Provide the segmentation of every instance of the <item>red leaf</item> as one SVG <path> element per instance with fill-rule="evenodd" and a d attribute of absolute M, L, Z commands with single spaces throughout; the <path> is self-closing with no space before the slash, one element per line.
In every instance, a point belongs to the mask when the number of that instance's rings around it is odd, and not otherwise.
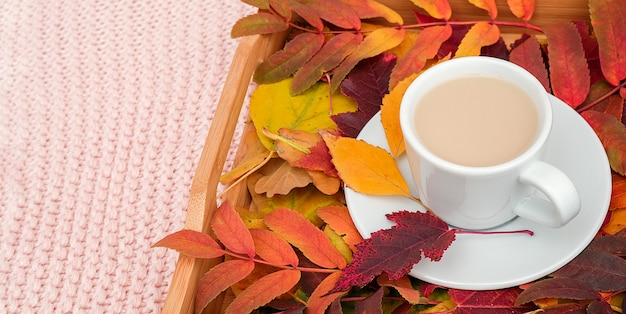
<path fill-rule="evenodd" d="M 545 66 L 541 52 L 541 48 L 535 36 L 528 36 L 523 42 L 511 50 L 510 55 L 510 61 L 524 68 L 537 78 L 548 92 L 550 91 L 549 79 L 547 70 Z"/>
<path fill-rule="evenodd" d="M 611 167 L 614 171 L 622 175 L 626 175 L 626 127 L 618 119 L 611 115 L 591 110 L 587 110 L 581 114 L 586 121 L 591 125 L 601 141 L 607 153 Z"/>
<path fill-rule="evenodd" d="M 554 95 L 562 100 L 569 105 L 574 108 L 578 107 L 586 98 L 590 88 L 590 77 L 587 63 L 580 36 L 575 26 L 571 23 L 560 23 L 548 25 L 543 28 L 548 42 L 548 51 L 551 83 Z"/>
<path fill-rule="evenodd" d="M 332 273 L 322 280 L 320 284 L 315 288 L 307 302 L 307 313 L 314 314 L 323 314 L 330 304 L 337 299 L 342 295 L 347 292 L 343 291 L 332 293 L 328 293 L 334 286 L 339 279 L 341 272 L 337 271 Z"/>
<path fill-rule="evenodd" d="M 600 294 L 592 289 L 589 285 L 582 281 L 569 278 L 551 278 L 538 281 L 522 292 L 517 298 L 514 304 L 519 305 L 546 298 L 556 298 L 574 300 L 595 300 L 601 298 Z"/>
<path fill-rule="evenodd" d="M 516 17 L 521 19 L 525 21 L 529 21 L 532 17 L 535 7 L 535 0 L 507 0 L 508 5 L 511 11 Z"/>
<path fill-rule="evenodd" d="M 449 289 L 448 293 L 457 306 L 455 313 L 459 314 L 480 313 L 490 314 L 503 313 L 524 313 L 534 308 L 527 306 L 523 306 L 515 305 L 515 301 L 522 290 L 515 288 L 510 289 L 479 291 L 474 291 L 453 289 Z"/>
<path fill-rule="evenodd" d="M 281 270 L 265 276 L 256 281 L 245 290 L 239 294 L 226 310 L 225 313 L 230 314 L 248 313 L 257 308 L 268 303 L 276 297 L 281 295 L 287 292 L 299 282 L 301 276 L 300 271 L 294 270 Z"/>
<path fill-rule="evenodd" d="M 353 260 L 343 271 L 339 281 L 332 292 L 346 290 L 353 286 L 362 287 L 383 272 L 386 272 L 391 280 L 397 279 L 407 274 L 413 266 L 419 262 L 422 254 L 433 261 L 438 261 L 455 238 L 455 230 L 448 230 L 448 225 L 437 217 L 429 213 L 401 211 L 386 216 L 397 224 L 390 229 L 381 230 L 374 233 L 367 239 L 357 245 L 357 252 L 353 255 Z"/>
<path fill-rule="evenodd" d="M 266 34 L 279 32 L 287 30 L 289 26 L 287 22 L 280 17 L 267 13 L 256 13 L 242 18 L 234 24 L 231 30 L 231 37 L 234 38 L 245 36 L 260 34 Z"/>
<path fill-rule="evenodd" d="M 331 117 L 341 132 L 347 136 L 352 137 L 356 137 L 365 125 L 380 109 L 383 97 L 388 93 L 390 75 L 392 70 L 396 63 L 396 59 L 395 55 L 388 53 L 384 53 L 377 56 L 363 60 L 356 65 L 340 86 L 342 93 L 355 100 L 358 106 L 358 110 L 354 112 L 347 112 L 332 116 Z"/>
<path fill-rule="evenodd" d="M 382 303 L 382 299 L 384 290 L 385 289 L 381 287 L 373 294 L 369 296 L 361 301 L 357 302 L 355 312 L 358 313 L 379 314 L 383 314 Z"/>
<path fill-rule="evenodd" d="M 218 240 L 220 240 L 225 247 L 236 253 L 245 254 L 252 258 L 255 256 L 255 249 L 253 240 L 251 235 L 245 224 L 239 215 L 229 203 L 225 202 L 216 211 L 211 221 L 211 226 Z"/>
<path fill-rule="evenodd" d="M 225 253 L 221 246 L 209 235 L 201 232 L 184 229 L 168 235 L 153 245 L 153 247 L 164 247 L 176 250 L 177 251 L 188 256 L 196 258 L 213 258 L 222 256 Z"/>
<path fill-rule="evenodd" d="M 619 85 L 621 80 L 626 79 L 626 35 L 623 30 L 626 30 L 626 7 L 622 1 L 618 0 L 590 0 L 589 3 L 591 22 L 595 33 L 598 40 L 601 66 L 604 75 L 608 82 L 615 86 Z"/>
<path fill-rule="evenodd" d="M 617 234 L 598 237 L 593 240 L 588 247 L 588 249 L 592 250 L 605 252 L 619 256 L 626 257 L 626 232 L 622 232 Z"/>
<path fill-rule="evenodd" d="M 317 12 L 307 5 L 305 5 L 295 0 L 289 0 L 289 2 L 293 11 L 312 26 L 315 27 L 318 31 L 322 31 L 324 28 L 324 24 Z"/>
<path fill-rule="evenodd" d="M 271 231 L 263 229 L 251 229 L 250 232 L 254 241 L 257 255 L 266 261 L 276 265 L 286 265 L 297 266 L 299 261 L 298 257 L 293 248 L 283 239 Z"/>
<path fill-rule="evenodd" d="M 579 280 L 585 282 L 588 286 L 596 291 L 610 292 L 615 291 L 621 291 L 626 290 L 626 260 L 606 252 L 590 250 L 585 250 L 572 261 L 551 275 L 557 278 L 570 278 Z"/>
<path fill-rule="evenodd" d="M 349 29 L 360 29 L 361 25 L 361 20 L 354 10 L 349 6 L 339 1 L 333 0 L 292 0 L 291 3 L 298 3 L 307 7 L 314 11 L 320 18 L 342 28 Z"/>
<path fill-rule="evenodd" d="M 602 72 L 599 55 L 598 44 L 597 38 L 590 32 L 588 21 L 579 20 L 571 21 L 576 27 L 578 31 L 581 38 L 581 42 L 583 47 L 589 68 L 590 72 L 590 81 L 592 85 L 600 81 L 605 81 L 604 76 Z"/>
<path fill-rule="evenodd" d="M 252 260 L 229 260 L 216 265 L 201 277 L 198 287 L 195 302 L 195 307 L 196 313 L 201 313 L 208 304 L 224 290 L 243 279 L 251 273 L 254 268 L 255 264 Z"/>
<path fill-rule="evenodd" d="M 285 208 L 278 208 L 267 215 L 264 219 L 267 226 L 280 236 L 299 249 L 312 262 L 320 266 L 327 268 L 342 268 L 346 266 L 346 261 L 319 228 L 314 225 L 302 215 L 295 211 Z"/>
<path fill-rule="evenodd" d="M 449 39 L 452 34 L 452 28 L 449 24 L 442 26 L 436 26 L 424 28 L 419 34 L 414 45 L 409 49 L 404 57 L 399 59 L 391 74 L 390 86 L 394 87 L 401 81 L 412 74 L 420 72 L 423 68 L 428 60 L 434 58 L 444 42 Z"/>
<path fill-rule="evenodd" d="M 254 81 L 261 84 L 266 84 L 278 82 L 290 76 L 303 66 L 322 46 L 325 40 L 323 34 L 301 33 L 286 44 L 283 49 L 278 51 L 273 54 L 266 60 L 258 66 L 254 74 Z"/>
<path fill-rule="evenodd" d="M 324 172 L 327 176 L 337 177 L 338 175 L 337 171 L 331 161 L 332 157 L 330 154 L 329 150 L 322 138 L 320 136 L 320 141 L 315 145 L 309 148 L 310 152 L 309 154 L 305 154 L 303 157 L 298 160 L 294 161 L 293 166 L 300 167 L 308 170 L 315 171 L 320 171 Z"/>

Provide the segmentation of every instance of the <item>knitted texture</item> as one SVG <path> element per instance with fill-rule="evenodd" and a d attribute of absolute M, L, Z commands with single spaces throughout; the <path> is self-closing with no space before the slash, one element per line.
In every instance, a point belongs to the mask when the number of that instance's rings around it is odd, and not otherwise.
<path fill-rule="evenodd" d="M 230 29 L 237 19 L 255 10 L 237 0 L 141 0 L 26 0 L 0 2 L 0 280 L 3 290 L 0 294 L 0 313 L 160 313 L 173 273 L 178 254 L 170 250 L 150 247 L 159 239 L 183 227 L 190 186 L 237 42 L 229 37 Z"/>

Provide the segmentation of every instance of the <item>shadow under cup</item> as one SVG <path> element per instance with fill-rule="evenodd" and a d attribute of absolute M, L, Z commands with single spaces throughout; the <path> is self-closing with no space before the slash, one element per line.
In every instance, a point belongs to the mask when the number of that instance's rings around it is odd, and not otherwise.
<path fill-rule="evenodd" d="M 400 113 L 400 122 L 405 141 L 410 168 L 419 192 L 419 199 L 438 216 L 449 224 L 462 229 L 486 229 L 498 226 L 517 216 L 516 209 L 518 205 L 533 195 L 536 189 L 530 185 L 522 183 L 519 179 L 521 174 L 531 165 L 538 162 L 543 156 L 544 147 L 552 126 L 552 109 L 548 94 L 539 81 L 531 74 L 522 68 L 510 62 L 490 57 L 464 57 L 443 62 L 426 70 L 411 83 L 402 99 Z M 525 92 L 530 98 L 537 112 L 537 127 L 534 131 L 534 137 L 527 149 L 512 159 L 498 164 L 486 166 L 466 166 L 443 159 L 426 148 L 418 133 L 415 123 L 416 111 L 426 93 L 432 89 L 448 81 L 467 76 L 496 78 L 513 84 Z M 458 99 L 459 103 L 472 106 L 472 99 Z M 449 94 L 454 95 L 455 91 L 450 89 Z"/>

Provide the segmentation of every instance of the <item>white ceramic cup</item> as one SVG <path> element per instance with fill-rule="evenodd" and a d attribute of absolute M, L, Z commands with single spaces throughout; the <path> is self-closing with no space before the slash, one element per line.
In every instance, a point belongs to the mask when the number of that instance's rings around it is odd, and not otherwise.
<path fill-rule="evenodd" d="M 518 216 L 536 223 L 557 228 L 562 226 L 576 216 L 580 209 L 580 197 L 573 183 L 561 170 L 541 160 L 552 125 L 552 110 L 549 96 L 539 81 L 531 74 L 524 69 L 510 62 L 490 57 L 464 57 L 443 62 L 428 69 L 421 74 L 411 83 L 402 99 L 400 111 L 400 122 L 406 146 L 407 155 L 413 178 L 418 188 L 420 200 L 435 214 L 449 224 L 458 228 L 480 230 L 498 226 Z M 475 167 L 456 164 L 440 158 L 428 150 L 421 141 L 415 127 L 415 113 L 425 92 L 445 81 L 469 75 L 489 76 L 508 81 L 519 87 L 529 95 L 537 109 L 539 121 L 534 140 L 528 149 L 513 159 L 493 166 Z"/>

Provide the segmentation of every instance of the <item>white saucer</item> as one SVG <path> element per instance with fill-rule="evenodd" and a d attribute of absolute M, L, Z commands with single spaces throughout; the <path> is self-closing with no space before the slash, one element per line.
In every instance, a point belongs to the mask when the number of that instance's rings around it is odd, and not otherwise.
<path fill-rule="evenodd" d="M 492 230 L 518 230 L 529 229 L 535 232 L 534 237 L 523 234 L 499 235 L 480 235 L 460 234 L 445 252 L 443 257 L 438 263 L 423 258 L 409 274 L 427 282 L 451 288 L 474 290 L 490 290 L 511 287 L 533 281 L 551 273 L 572 260 L 589 244 L 601 226 L 607 213 L 611 192 L 611 174 L 606 154 L 596 134 L 580 115 L 563 102 L 551 96 L 554 114 L 553 131 L 549 139 L 545 160 L 561 169 L 571 178 L 581 195 L 582 208 L 579 214 L 565 226 L 557 229 L 542 226 L 517 218 Z M 345 192 L 348 208 L 358 230 L 365 237 L 378 230 L 390 228 L 393 224 L 386 218 L 386 214 L 402 210 L 425 211 L 415 202 L 400 196 L 376 196 L 361 194 L 346 187 Z M 358 138 L 388 150 L 388 146 L 378 112 L 362 130 Z M 412 180 L 405 153 L 397 159 L 398 165 L 411 189 L 413 195 L 418 195 Z"/>

